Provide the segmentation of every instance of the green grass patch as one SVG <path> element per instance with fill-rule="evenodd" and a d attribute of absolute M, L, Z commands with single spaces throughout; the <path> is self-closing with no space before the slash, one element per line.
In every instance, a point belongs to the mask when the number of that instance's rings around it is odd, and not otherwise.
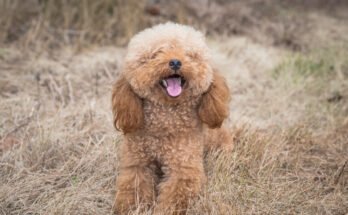
<path fill-rule="evenodd" d="M 276 79 L 278 79 L 285 75 L 291 75 L 294 81 L 297 81 L 310 76 L 315 77 L 323 77 L 334 74 L 335 67 L 334 63 L 327 59 L 323 58 L 319 58 L 311 56 L 306 56 L 302 54 L 296 54 L 286 59 L 272 71 L 272 76 Z"/>
<path fill-rule="evenodd" d="M 340 48 L 336 48 L 317 50 L 307 54 L 299 53 L 293 53 L 284 59 L 277 67 L 273 69 L 271 74 L 274 79 L 281 79 L 286 77 L 290 80 L 295 83 L 301 82 L 309 78 L 325 80 L 329 79 L 342 78 L 348 78 L 348 72 L 344 69 L 348 67 L 348 49 L 341 47 Z"/>

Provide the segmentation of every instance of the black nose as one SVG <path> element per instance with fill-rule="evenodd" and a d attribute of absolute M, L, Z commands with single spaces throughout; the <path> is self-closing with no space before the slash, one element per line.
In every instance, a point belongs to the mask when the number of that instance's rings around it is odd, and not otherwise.
<path fill-rule="evenodd" d="M 169 61 L 169 65 L 172 70 L 176 70 L 180 69 L 181 65 L 182 65 L 180 61 L 176 59 L 172 59 Z"/>

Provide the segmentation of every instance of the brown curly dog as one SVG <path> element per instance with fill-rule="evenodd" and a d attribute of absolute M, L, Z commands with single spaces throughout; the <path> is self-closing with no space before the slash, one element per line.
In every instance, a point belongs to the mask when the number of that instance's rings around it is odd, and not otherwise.
<path fill-rule="evenodd" d="M 144 30 L 132 38 L 129 44 L 124 69 L 114 86 L 112 97 L 112 105 L 114 116 L 114 124 L 117 130 L 123 131 L 124 141 L 121 146 L 120 161 L 120 171 L 117 180 L 117 193 L 114 207 L 117 214 L 125 214 L 139 206 L 150 206 L 154 204 L 153 210 L 155 214 L 185 214 L 190 200 L 198 195 L 205 181 L 205 175 L 203 165 L 204 150 L 208 150 L 218 147 L 232 149 L 231 137 L 226 129 L 220 128 L 224 120 L 228 116 L 230 92 L 224 79 L 211 65 L 210 55 L 203 34 L 187 26 L 171 23 L 166 23 Z"/>

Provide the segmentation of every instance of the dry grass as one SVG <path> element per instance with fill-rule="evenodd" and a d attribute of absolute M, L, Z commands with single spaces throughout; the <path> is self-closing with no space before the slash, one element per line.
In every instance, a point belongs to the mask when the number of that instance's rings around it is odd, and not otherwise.
<path fill-rule="evenodd" d="M 348 20 L 347 12 L 348 4 L 343 0 L 330 0 L 330 4 L 325 0 L 307 0 L 306 2 L 289 0 L 236 0 L 232 1 L 220 0 L 208 1 L 200 0 L 196 1 L 136 0 L 102 0 L 98 1 L 88 0 L 64 0 L 60 1 L 52 0 L 0 0 L 0 43 L 20 43 L 26 48 L 40 50 L 53 50 L 68 45 L 80 49 L 94 44 L 101 45 L 125 45 L 131 36 L 136 32 L 157 23 L 164 22 L 169 20 L 192 25 L 198 27 L 210 35 L 230 35 L 246 36 L 260 43 L 281 47 L 297 51 L 305 51 L 314 47 L 325 46 L 328 38 L 348 43 L 345 33 L 348 27 L 342 23 Z M 317 36 L 313 44 L 313 35 Z"/>
<path fill-rule="evenodd" d="M 145 0 L 132 0 L 126 1 L 118 0 L 114 1 L 108 0 L 94 1 L 90 0 L 78 1 L 80 0 L 66 1 L 44 0 L 30 0 L 26 1 L 14 0 L 0 0 L 0 22 L 1 26 L 0 40 L 8 43 L 19 40 L 26 46 L 33 46 L 38 39 L 40 39 L 40 44 L 46 48 L 56 48 L 66 45 L 85 46 L 91 43 L 103 44 L 112 42 L 113 43 L 124 44 L 135 33 L 144 26 L 143 19 L 143 9 L 145 5 Z"/>
<path fill-rule="evenodd" d="M 245 46 L 244 54 L 237 55 L 226 50 L 226 43 L 220 48 L 216 41 L 210 42 L 215 48 L 218 67 L 225 72 L 235 92 L 231 110 L 231 120 L 232 128 L 236 133 L 236 148 L 232 154 L 212 154 L 207 157 L 207 171 L 209 182 L 201 196 L 190 208 L 189 214 L 290 214 L 294 213 L 313 214 L 344 214 L 348 212 L 346 206 L 348 202 L 348 180 L 347 167 L 343 167 L 348 157 L 348 137 L 347 74 L 339 75 L 314 75 L 310 73 L 290 75 L 291 71 L 296 73 L 308 67 L 307 63 L 297 63 L 299 56 L 276 60 L 272 63 L 278 66 L 273 70 L 267 69 L 272 65 L 262 63 L 261 59 L 273 56 L 276 52 L 256 44 L 236 39 L 227 46 L 234 50 Z M 110 86 L 120 67 L 124 50 L 115 48 L 102 48 L 76 55 L 67 49 L 54 56 L 41 56 L 35 57 L 9 49 L 3 50 L 1 66 L 6 70 L 1 79 L 1 143 L 8 146 L 2 149 L 0 160 L 0 211 L 4 214 L 110 214 L 115 191 L 114 186 L 117 174 L 117 148 L 119 139 L 112 127 L 110 105 Z M 343 98 L 333 102 L 327 102 L 325 91 L 331 89 L 330 84 L 316 92 L 317 85 L 323 82 L 335 82 L 336 90 L 342 94 Z M 334 71 L 346 68 L 348 61 L 342 62 Z M 343 58 L 335 57 L 337 64 Z M 302 76 L 301 82 L 293 77 Z M 236 65 L 229 71 L 231 65 Z"/>
<path fill-rule="evenodd" d="M 206 159 L 206 170 L 209 180 L 198 200 L 192 203 L 188 214 L 348 214 L 348 192 L 348 46 L 341 46 L 345 40 L 328 40 L 326 45 L 329 49 L 313 49 L 305 53 L 294 52 L 256 42 L 253 37 L 238 36 L 229 38 L 215 37 L 208 41 L 213 50 L 216 65 L 225 75 L 233 91 L 229 124 L 236 135 L 235 150 L 230 154 L 211 153 Z M 121 69 L 125 48 L 105 47 L 92 48 L 77 53 L 71 45 L 52 52 L 44 44 L 48 41 L 44 40 L 34 45 L 43 49 L 36 51 L 24 49 L 16 43 L 0 47 L 0 214 L 111 214 L 118 168 L 117 151 L 120 139 L 112 126 L 110 100 L 111 85 Z M 338 32 L 348 32 L 345 26 L 329 18 L 314 16 L 319 19 L 323 29 L 336 28 Z M 46 3 L 52 17 L 56 8 L 48 4 L 59 4 L 54 1 L 41 1 Z M 61 39 L 53 37 L 53 43 L 64 43 Z M 7 6 L 14 8 L 15 1 L 7 1 Z M 328 35 L 325 31 L 316 42 L 321 43 L 321 36 Z M 104 30 L 111 22 L 99 27 Z M 36 28 L 30 27 L 27 32 L 34 32 Z M 62 16 L 63 21 L 71 18 Z M 71 10 L 67 16 L 75 13 Z M 77 22 L 75 27 L 84 22 Z M 316 47 L 314 41 L 311 46 Z"/>

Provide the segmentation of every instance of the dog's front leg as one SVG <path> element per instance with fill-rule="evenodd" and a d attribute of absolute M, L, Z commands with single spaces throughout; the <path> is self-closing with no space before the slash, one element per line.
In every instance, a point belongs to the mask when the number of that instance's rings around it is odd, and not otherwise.
<path fill-rule="evenodd" d="M 153 203 L 155 198 L 155 190 L 156 176 L 152 169 L 150 169 L 148 163 L 147 159 L 140 159 L 136 154 L 131 152 L 128 150 L 123 150 L 121 156 L 121 160 L 120 173 L 117 179 L 116 186 L 116 197 L 114 205 L 114 209 L 116 214 L 127 214 L 131 211 L 139 207 L 146 209 L 149 205 Z"/>
<path fill-rule="evenodd" d="M 201 157 L 190 160 L 190 162 L 180 162 L 180 164 L 175 162 L 169 164 L 168 167 L 164 167 L 165 169 L 165 180 L 159 184 L 159 194 L 156 205 L 154 211 L 156 215 L 161 214 L 185 214 L 190 200 L 196 197 L 200 191 L 205 180 L 205 176 L 203 168 L 203 162 Z"/>

